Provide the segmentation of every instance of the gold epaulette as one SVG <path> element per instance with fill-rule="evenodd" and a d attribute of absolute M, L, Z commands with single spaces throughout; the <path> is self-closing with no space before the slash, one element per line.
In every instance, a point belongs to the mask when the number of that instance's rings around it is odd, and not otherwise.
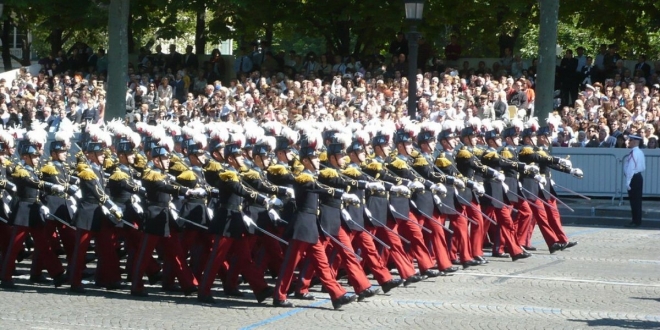
<path fill-rule="evenodd" d="M 357 168 L 353 167 L 349 167 L 345 169 L 341 172 L 345 175 L 355 178 L 359 177 L 361 174 L 361 173 Z"/>
<path fill-rule="evenodd" d="M 497 158 L 499 157 L 496 151 L 492 151 L 485 153 L 483 157 L 485 159 L 490 159 Z"/>
<path fill-rule="evenodd" d="M 146 169 L 143 175 L 143 180 L 150 181 L 160 181 L 165 179 L 165 175 L 157 171 L 149 169 Z"/>
<path fill-rule="evenodd" d="M 473 154 L 478 157 L 480 157 L 484 154 L 484 150 L 480 148 L 474 148 L 473 150 Z"/>
<path fill-rule="evenodd" d="M 184 170 L 177 177 L 177 180 L 191 181 L 195 181 L 197 178 L 195 174 L 192 170 Z"/>
<path fill-rule="evenodd" d="M 79 172 L 78 177 L 82 180 L 88 181 L 98 179 L 98 178 L 94 171 L 90 168 L 83 169 L 85 170 Z"/>
<path fill-rule="evenodd" d="M 9 159 L 5 159 L 3 163 L 3 166 L 7 167 L 11 165 L 12 163 Z"/>
<path fill-rule="evenodd" d="M 380 172 L 383 169 L 382 164 L 376 161 L 374 161 L 366 165 L 367 170 L 376 171 Z"/>
<path fill-rule="evenodd" d="M 146 167 L 147 163 L 147 158 L 141 154 L 139 153 L 135 153 L 136 157 L 134 165 L 134 167 L 142 169 Z"/>
<path fill-rule="evenodd" d="M 328 159 L 327 151 L 324 151 L 319 154 L 319 160 L 322 162 L 326 162 Z"/>
<path fill-rule="evenodd" d="M 120 181 L 127 180 L 131 177 L 126 173 L 118 169 L 117 168 L 109 178 L 109 180 L 116 181 Z"/>
<path fill-rule="evenodd" d="M 456 158 L 461 159 L 465 159 L 470 158 L 474 155 L 466 148 L 462 148 L 457 154 Z"/>
<path fill-rule="evenodd" d="M 57 169 L 53 164 L 49 162 L 40 169 L 41 173 L 54 176 L 59 174 L 58 170 Z"/>
<path fill-rule="evenodd" d="M 255 180 L 260 179 L 260 177 L 259 173 L 254 170 L 248 170 L 244 172 L 241 172 L 241 176 L 245 177 L 247 179 L 251 180 Z"/>
<path fill-rule="evenodd" d="M 453 163 L 443 155 L 443 156 L 438 157 L 435 161 L 435 165 L 440 168 L 444 168 L 448 167 Z"/>
<path fill-rule="evenodd" d="M 222 170 L 222 166 L 219 162 L 212 160 L 211 160 L 204 169 L 205 171 L 212 172 L 219 172 Z"/>
<path fill-rule="evenodd" d="M 30 173 L 25 169 L 21 167 L 17 167 L 15 171 L 12 173 L 12 177 L 19 178 L 29 177 L 30 175 Z"/>
<path fill-rule="evenodd" d="M 301 173 L 301 174 L 295 177 L 295 181 L 299 183 L 303 183 L 312 182 L 314 181 L 314 177 L 311 175 L 307 173 Z"/>
<path fill-rule="evenodd" d="M 76 172 L 81 172 L 85 170 L 90 168 L 88 164 L 84 163 L 78 163 L 76 166 Z"/>
<path fill-rule="evenodd" d="M 416 158 L 413 164 L 413 166 L 426 166 L 428 165 L 428 161 L 425 157 L 420 155 Z"/>
<path fill-rule="evenodd" d="M 285 165 L 278 164 L 276 165 L 270 165 L 272 166 L 268 167 L 267 172 L 271 175 L 285 175 L 289 172 Z"/>
<path fill-rule="evenodd" d="M 239 178 L 236 172 L 232 171 L 226 171 L 224 172 L 219 174 L 220 179 L 226 182 L 232 181 L 234 182 L 238 182 L 239 180 Z"/>
<path fill-rule="evenodd" d="M 411 157 L 416 158 L 420 156 L 420 152 L 416 150 L 413 149 L 410 154 Z"/>
<path fill-rule="evenodd" d="M 188 167 L 184 164 L 181 162 L 175 162 L 170 166 L 170 170 L 176 171 L 179 172 L 183 172 L 188 170 Z"/>
<path fill-rule="evenodd" d="M 393 161 L 389 164 L 395 168 L 399 169 L 403 169 L 407 168 L 407 163 L 403 160 L 397 157 L 395 157 Z"/>
<path fill-rule="evenodd" d="M 505 148 L 500 152 L 501 156 L 505 159 L 513 159 L 514 157 L 513 153 L 507 148 Z"/>
<path fill-rule="evenodd" d="M 324 169 L 319 171 L 319 176 L 325 178 L 334 178 L 339 176 L 337 171 L 335 169 L 329 168 Z"/>
<path fill-rule="evenodd" d="M 115 164 L 115 163 L 111 157 L 107 157 L 104 159 L 103 168 L 106 169 L 113 167 Z"/>
<path fill-rule="evenodd" d="M 536 151 L 537 154 L 543 157 L 550 157 L 545 150 L 542 150 L 540 149 Z"/>
<path fill-rule="evenodd" d="M 524 147 L 520 150 L 519 155 L 523 156 L 526 155 L 530 155 L 534 153 L 534 149 L 531 147 L 528 146 Z"/>
<path fill-rule="evenodd" d="M 181 158 L 174 154 L 172 154 L 170 160 L 171 162 L 176 163 L 183 161 L 181 159 Z"/>

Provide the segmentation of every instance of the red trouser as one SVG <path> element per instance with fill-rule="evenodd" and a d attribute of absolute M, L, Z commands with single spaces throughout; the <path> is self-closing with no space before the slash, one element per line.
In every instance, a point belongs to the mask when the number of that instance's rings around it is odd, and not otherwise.
<path fill-rule="evenodd" d="M 143 277 L 149 264 L 149 260 L 156 246 L 160 244 L 163 260 L 170 265 L 174 276 L 178 278 L 181 288 L 185 291 L 189 290 L 194 286 L 198 284 L 196 279 L 187 264 L 182 252 L 179 241 L 176 236 L 172 236 L 166 237 L 149 234 L 144 234 L 133 266 L 132 283 L 132 291 L 141 292 L 144 288 Z"/>
<path fill-rule="evenodd" d="M 237 258 L 236 269 L 235 271 L 244 275 L 254 293 L 259 293 L 268 287 L 261 272 L 259 273 L 250 255 L 249 244 L 247 238 L 236 239 L 216 234 L 213 238 L 213 247 L 202 276 L 198 296 L 207 296 L 211 294 L 211 288 L 218 272 L 220 268 L 227 256 L 229 251 L 233 251 L 232 255 Z"/>
<path fill-rule="evenodd" d="M 381 285 L 392 280 L 392 276 L 386 266 L 382 262 L 378 253 L 372 236 L 363 231 L 355 231 L 351 233 L 354 250 L 361 250 L 361 256 L 363 259 L 365 267 L 369 269 L 379 284 Z"/>
<path fill-rule="evenodd" d="M 537 224 L 548 247 L 551 247 L 553 244 L 558 242 L 557 237 L 549 223 L 545 210 L 544 205 L 538 197 L 535 202 L 528 201 L 534 204 L 538 207 L 532 207 L 532 211 Z M 530 230 L 526 235 L 531 236 L 533 231 L 534 225 L 530 226 Z"/>
<path fill-rule="evenodd" d="M 2 259 L 9 245 L 11 235 L 12 227 L 1 221 L 0 222 L 0 262 L 2 262 Z"/>
<path fill-rule="evenodd" d="M 484 228 L 484 220 L 480 211 L 480 206 L 474 201 L 469 202 L 471 205 L 465 207 L 465 212 L 468 217 L 473 220 L 477 222 L 477 224 L 470 222 L 470 237 L 471 255 L 474 257 L 479 256 L 483 256 L 483 241 L 485 233 Z"/>
<path fill-rule="evenodd" d="M 514 228 L 513 221 L 510 214 L 510 209 L 503 207 L 498 209 L 490 205 L 487 209 L 486 214 L 490 217 L 496 220 L 500 229 L 500 234 L 503 241 L 501 245 L 505 245 L 509 252 L 512 256 L 517 255 L 523 252 L 517 240 L 516 235 Z"/>
<path fill-rule="evenodd" d="M 332 269 L 335 275 L 340 263 L 346 269 L 349 284 L 353 287 L 356 293 L 360 293 L 372 286 L 371 285 L 362 267 L 355 256 L 352 249 L 352 242 L 353 234 L 347 232 L 344 228 L 340 226 L 338 234 L 334 237 L 339 240 L 343 245 L 352 250 L 348 251 L 344 248 L 333 242 L 333 251 L 331 254 L 337 254 L 340 258 L 341 262 L 336 264 Z M 334 265 L 330 263 L 331 267 Z"/>
<path fill-rule="evenodd" d="M 526 200 L 518 198 L 518 200 L 513 206 L 518 212 L 514 223 L 516 232 L 517 240 L 520 244 L 527 247 L 531 246 L 530 236 L 529 233 L 533 231 L 533 215 L 532 208 Z"/>
<path fill-rule="evenodd" d="M 568 243 L 568 238 L 563 229 L 562 223 L 561 222 L 561 218 L 558 210 L 557 203 L 555 198 L 551 198 L 547 203 L 553 207 L 550 207 L 544 204 L 546 213 L 548 218 L 548 222 L 553 231 L 557 237 L 559 243 Z"/>
<path fill-rule="evenodd" d="M 420 223 L 412 212 L 409 212 L 408 216 L 409 220 L 398 220 L 399 226 L 399 233 L 404 237 L 411 241 L 410 250 L 413 258 L 417 260 L 418 267 L 422 274 L 434 266 L 429 256 L 429 252 L 424 243 L 424 239 L 421 228 L 412 222 Z"/>
<path fill-rule="evenodd" d="M 267 269 L 271 270 L 271 274 L 278 274 L 283 261 L 284 253 L 280 242 L 266 235 L 262 235 L 260 236 L 256 236 L 256 239 L 253 251 L 253 258 L 259 270 L 264 274 Z M 274 230 L 270 230 L 270 232 L 281 238 L 279 231 L 276 227 Z"/>
<path fill-rule="evenodd" d="M 402 279 L 407 279 L 415 274 L 415 270 L 412 261 L 407 256 L 400 239 L 395 233 L 398 229 L 398 225 L 395 221 L 391 221 L 387 221 L 387 227 L 393 230 L 395 232 L 392 232 L 382 227 L 376 227 L 372 230 L 372 234 L 374 234 L 380 239 L 390 246 L 391 248 L 387 249 L 380 247 L 382 249 L 380 255 L 381 259 L 381 263 L 387 267 L 390 256 Z"/>
<path fill-rule="evenodd" d="M 11 234 L 3 260 L 2 269 L 0 275 L 0 279 L 4 281 L 11 281 L 15 268 L 15 264 L 18 254 L 22 251 L 23 245 L 28 233 L 32 236 L 34 243 L 34 251 L 37 256 L 34 260 L 39 260 L 52 278 L 62 274 L 64 270 L 59 260 L 50 247 L 49 242 L 43 227 L 33 227 L 13 226 L 11 229 Z"/>
<path fill-rule="evenodd" d="M 61 240 L 62 246 L 64 250 L 67 257 L 67 261 L 70 262 L 75 248 L 75 235 L 76 231 L 72 228 L 65 225 L 57 221 L 51 220 L 47 220 L 45 226 L 45 232 L 47 236 L 51 241 L 51 248 L 54 249 L 59 248 L 59 240 Z"/>
<path fill-rule="evenodd" d="M 450 221 L 451 229 L 455 232 L 452 236 L 452 240 L 451 245 L 455 248 L 452 248 L 452 254 L 454 249 L 460 254 L 460 261 L 464 263 L 473 259 L 470 249 L 470 241 L 468 235 L 468 220 L 464 215 L 460 214 L 454 214 L 450 215 L 447 215 Z M 456 259 L 453 255 L 451 259 Z"/>
<path fill-rule="evenodd" d="M 212 237 L 209 233 L 193 229 L 186 229 L 184 233 L 181 237 L 181 246 L 184 257 L 190 255 L 190 262 L 189 266 L 196 278 L 201 278 L 205 266 L 212 248 Z"/>
<path fill-rule="evenodd" d="M 109 223 L 102 225 L 101 231 L 97 232 L 93 232 L 77 228 L 75 240 L 76 244 L 71 260 L 71 262 L 68 266 L 68 270 L 71 287 L 78 287 L 82 285 L 82 274 L 85 267 L 85 258 L 91 238 L 95 237 L 95 253 L 98 259 L 95 275 L 97 284 L 102 285 L 107 285 L 120 282 L 121 278 L 119 258 L 114 247 L 114 229 Z"/>
<path fill-rule="evenodd" d="M 449 256 L 445 234 L 441 224 L 445 224 L 445 217 L 436 210 L 434 210 L 433 217 L 437 222 L 425 219 L 419 223 L 432 230 L 432 233 L 423 232 L 424 239 L 431 248 L 438 265 L 438 269 L 443 270 L 451 267 L 452 263 Z"/>
<path fill-rule="evenodd" d="M 135 258 L 138 253 L 143 236 L 143 232 L 127 226 L 117 229 L 118 235 L 123 236 L 127 254 L 126 269 L 128 282 L 132 282 L 132 275 L 134 271 L 133 267 L 135 263 Z M 146 273 L 149 276 L 157 274 L 161 269 L 160 265 L 153 256 L 151 253 L 144 256 L 147 264 Z M 137 223 L 133 222 L 132 223 L 137 226 Z"/>
<path fill-rule="evenodd" d="M 288 288 L 291 284 L 296 267 L 304 253 L 308 256 L 314 269 L 318 275 L 323 286 L 330 294 L 331 299 L 335 300 L 347 293 L 331 274 L 325 250 L 325 245 L 320 241 L 313 243 L 309 243 L 293 239 L 290 241 L 289 246 L 285 255 L 273 297 L 277 300 L 286 300 Z"/>

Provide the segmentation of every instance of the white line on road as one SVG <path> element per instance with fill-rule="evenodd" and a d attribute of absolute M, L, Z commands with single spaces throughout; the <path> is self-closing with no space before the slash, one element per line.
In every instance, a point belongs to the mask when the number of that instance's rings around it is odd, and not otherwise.
<path fill-rule="evenodd" d="M 615 285 L 628 286 L 651 287 L 656 287 L 660 288 L 660 284 L 637 283 L 631 282 L 621 282 L 607 281 L 595 280 L 579 279 L 560 277 L 546 277 L 540 276 L 518 275 L 494 274 L 477 273 L 459 272 L 454 275 L 464 275 L 480 277 L 488 277 L 511 278 L 525 279 L 544 280 L 550 281 L 571 282 L 587 283 L 598 284 Z"/>

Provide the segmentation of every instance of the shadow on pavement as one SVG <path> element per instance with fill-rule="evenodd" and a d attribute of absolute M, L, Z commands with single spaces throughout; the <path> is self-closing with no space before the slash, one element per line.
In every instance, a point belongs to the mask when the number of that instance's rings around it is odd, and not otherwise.
<path fill-rule="evenodd" d="M 588 327 L 615 327 L 625 329 L 656 329 L 660 328 L 660 322 L 653 321 L 639 320 L 626 320 L 620 319 L 602 318 L 604 319 L 589 320 L 585 320 L 569 319 L 568 321 L 585 323 Z"/>

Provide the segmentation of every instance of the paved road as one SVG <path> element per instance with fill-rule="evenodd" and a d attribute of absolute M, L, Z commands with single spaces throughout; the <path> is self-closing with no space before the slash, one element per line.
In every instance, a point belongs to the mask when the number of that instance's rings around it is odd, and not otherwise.
<path fill-rule="evenodd" d="M 550 256 L 537 232 L 534 243 L 540 249 L 532 258 L 516 262 L 493 260 L 486 266 L 463 271 L 453 276 L 440 278 L 393 290 L 389 295 L 379 295 L 366 302 L 348 305 L 341 311 L 334 311 L 326 298 L 291 309 L 273 308 L 267 305 L 257 305 L 250 293 L 243 299 L 228 299 L 213 307 L 197 304 L 195 299 L 162 294 L 155 288 L 150 288 L 151 296 L 145 299 L 134 299 L 125 292 L 113 293 L 93 289 L 85 296 L 69 295 L 65 289 L 54 289 L 50 286 L 34 286 L 21 279 L 22 292 L 0 292 L 0 329 L 232 329 L 283 328 L 296 329 L 333 328 L 386 329 L 450 328 L 459 329 L 635 328 L 639 329 L 660 328 L 660 231 L 586 227 L 565 227 L 570 236 L 579 241 L 579 246 Z M 328 296 L 316 291 L 319 298 Z"/>

